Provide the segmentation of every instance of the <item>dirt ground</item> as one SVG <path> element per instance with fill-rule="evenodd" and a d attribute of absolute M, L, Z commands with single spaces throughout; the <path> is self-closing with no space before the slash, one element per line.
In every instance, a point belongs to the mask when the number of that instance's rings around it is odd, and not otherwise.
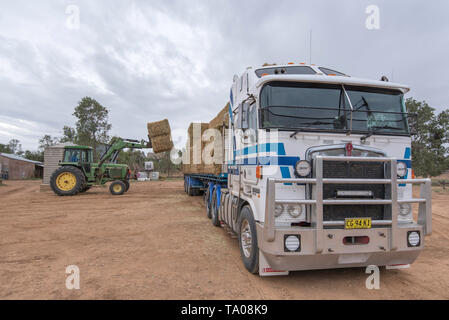
<path fill-rule="evenodd" d="M 206 216 L 201 197 L 190 198 L 184 194 L 182 180 L 132 183 L 129 193 L 119 197 L 111 196 L 107 188 L 95 188 L 82 195 L 71 197 L 58 197 L 50 193 L 39 193 L 39 181 L 5 181 L 6 186 L 0 186 L 0 299 L 7 299 L 449 299 L 449 191 L 435 190 L 433 202 L 433 235 L 427 239 L 426 248 L 417 261 L 408 269 L 387 271 L 381 270 L 381 290 L 366 290 L 365 283 L 367 276 L 362 268 L 318 271 L 295 272 L 286 277 L 262 278 L 248 273 L 242 265 L 237 241 L 229 236 L 224 229 L 214 227 Z M 80 270 L 81 286 L 80 290 L 68 290 L 65 286 L 68 265 L 77 265 Z"/>

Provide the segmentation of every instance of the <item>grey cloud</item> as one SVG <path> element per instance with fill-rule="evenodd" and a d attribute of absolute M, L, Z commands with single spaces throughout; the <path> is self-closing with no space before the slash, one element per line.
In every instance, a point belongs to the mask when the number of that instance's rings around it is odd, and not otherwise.
<path fill-rule="evenodd" d="M 447 32 L 449 24 L 445 16 L 449 5 L 446 1 L 324 1 L 276 1 L 176 0 L 172 1 L 105 1 L 76 1 L 80 8 L 81 30 L 70 30 L 65 27 L 65 7 L 73 2 L 40 1 L 38 6 L 27 1 L 3 2 L 0 15 L 0 142 L 5 143 L 11 137 L 4 134 L 1 123 L 21 124 L 20 120 L 28 120 L 35 133 L 10 132 L 22 140 L 25 148 L 35 149 L 39 138 L 45 133 L 58 134 L 64 125 L 73 125 L 72 109 L 83 96 L 92 96 L 110 109 L 110 119 L 113 125 L 112 133 L 131 138 L 145 138 L 146 122 L 169 117 L 173 128 L 185 129 L 191 121 L 208 121 L 227 102 L 233 74 L 241 74 L 246 67 L 271 62 L 309 62 L 309 29 L 313 30 L 313 63 L 335 68 L 351 75 L 378 79 L 384 74 L 412 87 L 411 96 L 426 100 L 440 110 L 447 107 L 448 75 L 445 71 L 449 69 Z M 381 30 L 370 31 L 365 28 L 365 7 L 372 4 L 380 7 Z"/>

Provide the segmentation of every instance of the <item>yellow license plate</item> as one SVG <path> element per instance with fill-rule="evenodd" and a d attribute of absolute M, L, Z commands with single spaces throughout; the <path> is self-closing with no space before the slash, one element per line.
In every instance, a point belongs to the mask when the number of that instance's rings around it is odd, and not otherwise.
<path fill-rule="evenodd" d="M 345 229 L 370 229 L 372 225 L 372 221 L 371 218 L 348 218 L 346 219 L 345 220 Z"/>

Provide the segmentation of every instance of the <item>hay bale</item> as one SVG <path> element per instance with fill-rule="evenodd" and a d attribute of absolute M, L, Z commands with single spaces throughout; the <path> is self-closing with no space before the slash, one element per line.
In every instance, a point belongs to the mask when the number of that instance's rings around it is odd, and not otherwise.
<path fill-rule="evenodd" d="M 222 165 L 220 164 L 207 164 L 209 165 L 204 165 L 203 172 L 204 174 L 208 174 L 219 175 L 222 171 Z"/>
<path fill-rule="evenodd" d="M 218 114 L 216 117 L 209 122 L 209 128 L 212 129 L 219 129 L 224 126 L 227 127 L 229 126 L 229 102 Z"/>
<path fill-rule="evenodd" d="M 173 141 L 172 143 L 171 135 L 158 135 L 160 136 L 151 137 L 151 141 L 154 154 L 155 153 L 157 153 L 171 151 L 174 146 Z"/>
<path fill-rule="evenodd" d="M 152 138 L 159 136 L 164 136 L 171 135 L 171 131 L 169 123 L 167 119 L 165 119 L 160 121 L 149 123 L 147 125 L 148 133 L 151 139 Z"/>

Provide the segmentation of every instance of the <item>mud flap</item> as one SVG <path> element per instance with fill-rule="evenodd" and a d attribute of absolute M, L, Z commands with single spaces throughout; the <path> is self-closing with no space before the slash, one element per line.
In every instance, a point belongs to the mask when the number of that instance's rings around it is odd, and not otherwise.
<path fill-rule="evenodd" d="M 265 257 L 263 253 L 259 249 L 259 276 L 275 276 L 288 275 L 290 271 L 286 271 L 276 270 L 272 268 L 271 267 Z"/>

